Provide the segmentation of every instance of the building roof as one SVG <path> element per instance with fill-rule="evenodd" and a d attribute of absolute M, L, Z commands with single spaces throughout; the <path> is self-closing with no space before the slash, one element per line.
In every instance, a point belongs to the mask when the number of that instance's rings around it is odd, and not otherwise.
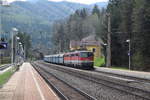
<path fill-rule="evenodd" d="M 96 35 L 91 35 L 87 37 L 86 37 L 81 40 L 81 42 L 86 44 L 87 45 L 100 45 L 105 43 L 101 40 L 101 39 L 96 37 Z"/>
<path fill-rule="evenodd" d="M 70 47 L 75 47 L 80 46 L 80 41 L 71 40 L 70 43 Z"/>
<path fill-rule="evenodd" d="M 96 36 L 94 35 L 90 35 L 90 36 L 84 38 L 80 41 L 96 41 Z"/>
<path fill-rule="evenodd" d="M 74 48 L 78 46 L 84 46 L 87 45 L 85 46 L 92 45 L 96 46 L 94 45 L 99 46 L 102 44 L 104 44 L 104 43 L 101 39 L 96 37 L 96 35 L 91 35 L 89 36 L 84 38 L 80 41 L 71 40 L 70 43 L 70 47 L 73 48 Z"/>

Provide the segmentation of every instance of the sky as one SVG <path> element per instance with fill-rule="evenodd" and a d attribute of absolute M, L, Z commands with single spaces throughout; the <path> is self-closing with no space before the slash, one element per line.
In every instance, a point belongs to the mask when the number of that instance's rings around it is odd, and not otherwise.
<path fill-rule="evenodd" d="M 50 0 L 48 1 L 53 1 L 57 2 L 62 1 L 66 1 L 73 2 L 86 4 L 90 4 L 98 2 L 105 2 L 109 0 Z M 8 2 L 19 1 L 27 1 L 25 0 L 7 0 Z"/>

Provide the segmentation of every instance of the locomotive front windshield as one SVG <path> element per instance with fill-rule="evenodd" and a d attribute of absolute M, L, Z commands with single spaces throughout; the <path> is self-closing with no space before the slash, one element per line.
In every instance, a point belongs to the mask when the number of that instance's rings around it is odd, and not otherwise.
<path fill-rule="evenodd" d="M 93 55 L 93 53 L 91 52 L 81 52 L 80 55 L 80 57 L 85 57 L 83 58 L 88 57 L 92 57 Z"/>

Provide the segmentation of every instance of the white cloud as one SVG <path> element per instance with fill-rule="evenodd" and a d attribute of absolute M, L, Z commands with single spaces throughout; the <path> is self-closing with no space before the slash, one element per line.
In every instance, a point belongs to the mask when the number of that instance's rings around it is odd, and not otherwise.
<path fill-rule="evenodd" d="M 86 4 L 90 4 L 98 2 L 105 2 L 109 0 L 48 0 L 51 1 L 58 2 L 62 1 L 66 1 L 73 2 Z M 18 1 L 28 1 L 26 0 L 5 0 L 9 2 Z"/>

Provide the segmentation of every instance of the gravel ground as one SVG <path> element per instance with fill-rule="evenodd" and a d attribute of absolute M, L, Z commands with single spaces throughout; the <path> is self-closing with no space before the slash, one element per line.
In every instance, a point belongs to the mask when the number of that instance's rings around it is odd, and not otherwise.
<path fill-rule="evenodd" d="M 90 95 L 98 99 L 99 100 L 145 100 L 138 97 L 133 96 L 124 92 L 119 91 L 111 88 L 107 87 L 106 86 L 91 82 L 87 80 L 82 79 L 75 76 L 73 76 L 69 74 L 63 72 L 57 71 L 59 70 L 55 70 L 51 68 L 50 69 L 50 65 L 49 67 L 45 67 L 48 71 L 52 73 L 61 79 L 62 79 L 70 84 L 75 87 L 80 89 L 84 91 Z"/>
<path fill-rule="evenodd" d="M 65 84 L 61 81 L 57 79 L 53 76 L 49 74 L 44 72 L 44 70 L 41 70 L 39 67 L 38 71 L 39 69 L 40 73 L 47 77 L 47 78 L 53 85 L 54 83 L 56 88 L 57 86 L 57 89 L 63 93 L 69 100 L 90 100 L 88 99 L 87 98 L 76 91 L 68 86 L 68 85 Z"/>

